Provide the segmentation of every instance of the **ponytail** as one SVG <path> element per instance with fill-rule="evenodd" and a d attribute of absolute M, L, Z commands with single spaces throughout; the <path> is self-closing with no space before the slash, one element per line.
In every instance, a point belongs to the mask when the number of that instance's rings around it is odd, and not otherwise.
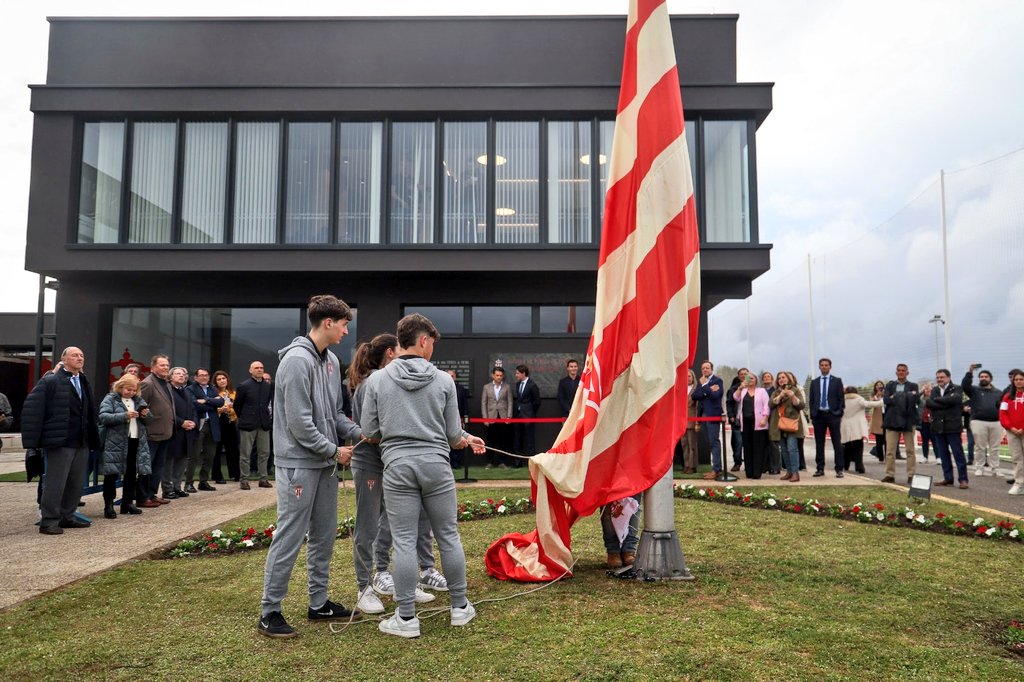
<path fill-rule="evenodd" d="M 387 350 L 396 348 L 399 344 L 396 335 L 385 333 L 376 336 L 368 342 L 361 343 L 357 348 L 348 372 L 349 384 L 350 391 L 354 392 L 358 386 L 375 370 L 383 366 Z"/>

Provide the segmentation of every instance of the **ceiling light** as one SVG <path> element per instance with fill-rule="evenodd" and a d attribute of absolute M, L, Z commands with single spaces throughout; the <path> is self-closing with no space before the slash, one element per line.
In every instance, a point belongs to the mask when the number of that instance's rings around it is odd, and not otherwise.
<path fill-rule="evenodd" d="M 515 209 L 507 207 L 497 207 L 495 210 L 495 216 L 512 216 L 516 214 Z"/>
<path fill-rule="evenodd" d="M 507 161 L 507 159 L 500 155 L 495 155 L 495 165 L 498 166 L 504 165 Z M 484 165 L 488 165 L 488 156 L 485 154 L 477 157 L 476 160 L 478 164 Z"/>
<path fill-rule="evenodd" d="M 580 162 L 585 165 L 590 165 L 591 161 L 591 154 L 585 154 L 580 157 Z M 603 154 L 599 154 L 598 159 L 599 165 L 604 165 L 607 161 L 607 157 Z"/>

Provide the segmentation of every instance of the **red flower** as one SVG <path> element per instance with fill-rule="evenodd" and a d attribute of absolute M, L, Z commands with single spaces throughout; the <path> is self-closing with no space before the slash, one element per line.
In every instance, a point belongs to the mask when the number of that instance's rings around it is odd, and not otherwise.
<path fill-rule="evenodd" d="M 875 509 L 879 511 L 883 511 L 884 510 L 884 506 L 882 504 L 878 503 L 877 502 L 874 506 Z"/>
<path fill-rule="evenodd" d="M 803 508 L 801 505 L 794 505 L 793 507 L 793 511 L 796 512 L 800 512 L 804 509 Z"/>
<path fill-rule="evenodd" d="M 269 527 L 263 531 L 263 534 L 267 537 L 272 538 L 274 533 L 274 529 Z"/>
<path fill-rule="evenodd" d="M 1007 520 L 1002 520 L 997 523 L 997 527 L 1007 530 L 1011 530 L 1014 528 L 1014 524 Z"/>
<path fill-rule="evenodd" d="M 854 514 L 859 514 L 861 510 L 861 508 L 859 505 L 855 505 L 850 511 Z"/>
<path fill-rule="evenodd" d="M 986 533 L 988 529 L 989 528 L 983 525 L 977 528 L 977 534 L 982 535 Z"/>
<path fill-rule="evenodd" d="M 254 528 L 250 527 L 245 531 L 245 535 L 250 536 L 250 537 L 254 535 L 255 535 L 256 532 Z"/>
<path fill-rule="evenodd" d="M 958 521 L 957 520 L 954 524 L 954 527 L 959 529 L 964 527 L 964 525 L 962 522 Z"/>
<path fill-rule="evenodd" d="M 209 550 L 215 551 L 218 549 L 218 545 L 212 542 L 207 545 L 207 546 Z"/>
<path fill-rule="evenodd" d="M 946 515 L 944 513 L 940 512 L 936 514 L 936 518 L 939 520 L 940 520 L 944 519 Z"/>
<path fill-rule="evenodd" d="M 716 497 L 716 493 L 714 489 L 708 491 L 708 495 L 711 499 L 712 498 Z"/>

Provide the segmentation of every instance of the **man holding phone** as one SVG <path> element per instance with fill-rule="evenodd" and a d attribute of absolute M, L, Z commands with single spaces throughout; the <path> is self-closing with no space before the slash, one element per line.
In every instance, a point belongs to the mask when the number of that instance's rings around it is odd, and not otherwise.
<path fill-rule="evenodd" d="M 975 457 L 975 476 L 985 476 L 987 466 L 989 475 L 1002 476 L 999 452 L 1003 436 L 1003 430 L 999 421 L 999 411 L 1002 394 L 992 383 L 993 378 L 990 371 L 981 369 L 981 363 L 972 363 L 961 381 L 961 387 L 970 400 L 970 427 L 978 451 Z M 974 372 L 978 370 L 978 386 L 973 385 Z"/>

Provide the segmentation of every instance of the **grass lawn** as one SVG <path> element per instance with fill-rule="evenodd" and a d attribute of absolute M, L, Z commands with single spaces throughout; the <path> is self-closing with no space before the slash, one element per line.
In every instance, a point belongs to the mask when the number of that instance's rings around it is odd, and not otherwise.
<path fill-rule="evenodd" d="M 575 526 L 576 576 L 522 597 L 488 604 L 485 600 L 521 594 L 532 587 L 495 581 L 486 575 L 481 558 L 489 543 L 506 531 L 532 529 L 533 516 L 523 515 L 464 523 L 461 528 L 468 558 L 470 598 L 479 604 L 479 618 L 464 629 L 449 628 L 445 613 L 424 622 L 419 640 L 400 640 L 377 633 L 374 620 L 334 634 L 326 625 L 305 623 L 305 577 L 301 555 L 284 612 L 302 636 L 288 641 L 266 640 L 255 631 L 265 551 L 216 558 L 134 562 L 0 614 L 0 666 L 4 679 L 272 679 L 605 680 L 750 679 L 755 680 L 1022 679 L 1024 662 L 992 642 L 996 629 L 1024 615 L 1024 584 L 1019 579 L 1024 549 L 1019 543 L 996 542 L 677 499 L 677 522 L 689 567 L 699 577 L 695 583 L 640 583 L 607 578 L 597 519 L 584 519 Z M 885 488 L 806 488 L 799 495 L 848 504 L 878 502 L 901 509 L 907 496 Z M 355 591 L 349 540 L 336 544 L 332 574 L 332 597 L 351 605 Z M 460 493 L 460 500 L 522 495 L 522 490 L 477 490 Z M 259 527 L 274 521 L 272 508 L 241 518 L 236 525 Z M 974 514 L 961 506 L 930 503 L 927 508 L 969 518 Z M 342 510 L 352 510 L 351 487 L 343 495 Z"/>

